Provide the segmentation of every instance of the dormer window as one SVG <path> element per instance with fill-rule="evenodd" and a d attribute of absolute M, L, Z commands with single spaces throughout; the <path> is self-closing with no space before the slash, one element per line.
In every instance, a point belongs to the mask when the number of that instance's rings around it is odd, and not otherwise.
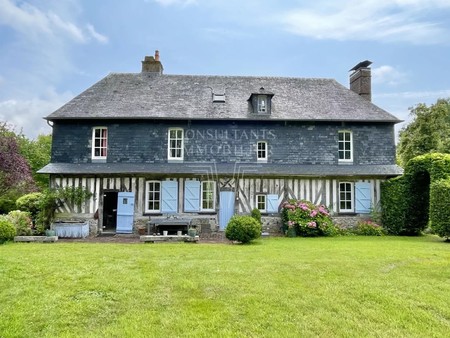
<path fill-rule="evenodd" d="M 257 104 L 257 109 L 258 113 L 266 113 L 267 101 L 267 96 L 265 95 L 258 95 Z"/>
<path fill-rule="evenodd" d="M 259 92 L 252 93 L 249 99 L 252 109 L 253 114 L 257 114 L 264 115 L 271 114 L 272 104 L 272 98 L 275 94 L 265 90 L 264 87 L 260 87 Z"/>

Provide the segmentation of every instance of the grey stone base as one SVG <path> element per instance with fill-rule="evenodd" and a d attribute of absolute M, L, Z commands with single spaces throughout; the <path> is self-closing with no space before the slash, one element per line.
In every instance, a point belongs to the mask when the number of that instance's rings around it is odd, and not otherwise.
<path fill-rule="evenodd" d="M 55 242 L 58 240 L 58 236 L 15 236 L 14 238 L 14 242 L 34 242 L 51 243 Z"/>
<path fill-rule="evenodd" d="M 163 236 L 143 235 L 145 236 L 140 236 L 140 241 L 143 242 L 148 242 L 152 243 L 159 242 L 176 242 L 180 241 L 185 242 L 193 242 L 195 243 L 199 241 L 199 236 L 192 237 L 185 235 L 180 236 L 174 235 Z"/>

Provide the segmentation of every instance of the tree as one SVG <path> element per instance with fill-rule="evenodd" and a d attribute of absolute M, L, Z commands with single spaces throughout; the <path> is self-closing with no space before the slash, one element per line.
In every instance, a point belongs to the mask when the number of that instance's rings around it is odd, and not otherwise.
<path fill-rule="evenodd" d="M 397 149 L 397 153 L 400 165 L 405 166 L 409 160 L 419 155 L 438 152 L 441 153 L 450 153 L 450 99 L 439 99 L 436 103 L 429 106 L 422 103 L 410 109 L 410 114 L 413 118 L 412 122 L 401 130 L 399 136 L 399 143 Z"/>
<path fill-rule="evenodd" d="M 52 139 L 51 135 L 40 135 L 34 140 L 30 140 L 21 134 L 18 138 L 20 149 L 21 154 L 25 157 L 28 162 L 31 169 L 33 178 L 37 185 L 41 190 L 48 188 L 49 184 L 49 179 L 48 175 L 37 174 L 36 172 L 41 169 L 50 162 L 51 152 L 51 145 Z"/>
<path fill-rule="evenodd" d="M 20 153 L 19 146 L 17 140 L 17 135 L 9 129 L 6 123 L 0 123 L 0 208 L 1 208 L 0 212 L 5 212 L 10 211 L 10 205 L 13 206 L 15 201 L 21 194 L 35 190 L 35 186 L 31 171 L 27 161 Z"/>

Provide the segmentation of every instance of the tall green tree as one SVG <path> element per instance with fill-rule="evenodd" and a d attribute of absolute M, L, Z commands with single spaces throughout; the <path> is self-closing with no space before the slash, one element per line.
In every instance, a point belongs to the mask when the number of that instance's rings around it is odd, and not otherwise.
<path fill-rule="evenodd" d="M 51 145 L 52 139 L 51 135 L 41 135 L 43 134 L 37 136 L 37 138 L 33 140 L 28 139 L 24 135 L 20 135 L 19 140 L 20 150 L 21 154 L 25 157 L 28 162 L 31 169 L 33 178 L 40 190 L 45 189 L 49 187 L 49 179 L 48 175 L 37 174 L 36 172 L 41 169 L 50 162 L 51 152 Z"/>
<path fill-rule="evenodd" d="M 450 153 L 450 98 L 448 99 L 440 99 L 435 103 L 429 106 L 425 104 L 421 103 L 410 109 L 413 120 L 399 132 L 399 143 L 397 149 L 397 154 L 400 166 L 405 166 L 409 160 L 419 155 L 438 152 L 441 153 Z"/>

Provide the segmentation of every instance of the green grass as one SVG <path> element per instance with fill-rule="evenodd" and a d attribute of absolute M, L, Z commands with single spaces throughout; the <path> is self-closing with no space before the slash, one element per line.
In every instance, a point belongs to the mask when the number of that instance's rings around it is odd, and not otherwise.
<path fill-rule="evenodd" d="M 415 238 L 392 237 L 290 238 L 273 238 L 261 240 L 252 245 L 192 244 L 181 243 L 165 244 L 67 243 L 45 244 L 9 243 L 0 247 L 0 337 L 215 337 L 317 337 L 448 337 L 450 330 L 450 245 L 433 235 Z"/>

